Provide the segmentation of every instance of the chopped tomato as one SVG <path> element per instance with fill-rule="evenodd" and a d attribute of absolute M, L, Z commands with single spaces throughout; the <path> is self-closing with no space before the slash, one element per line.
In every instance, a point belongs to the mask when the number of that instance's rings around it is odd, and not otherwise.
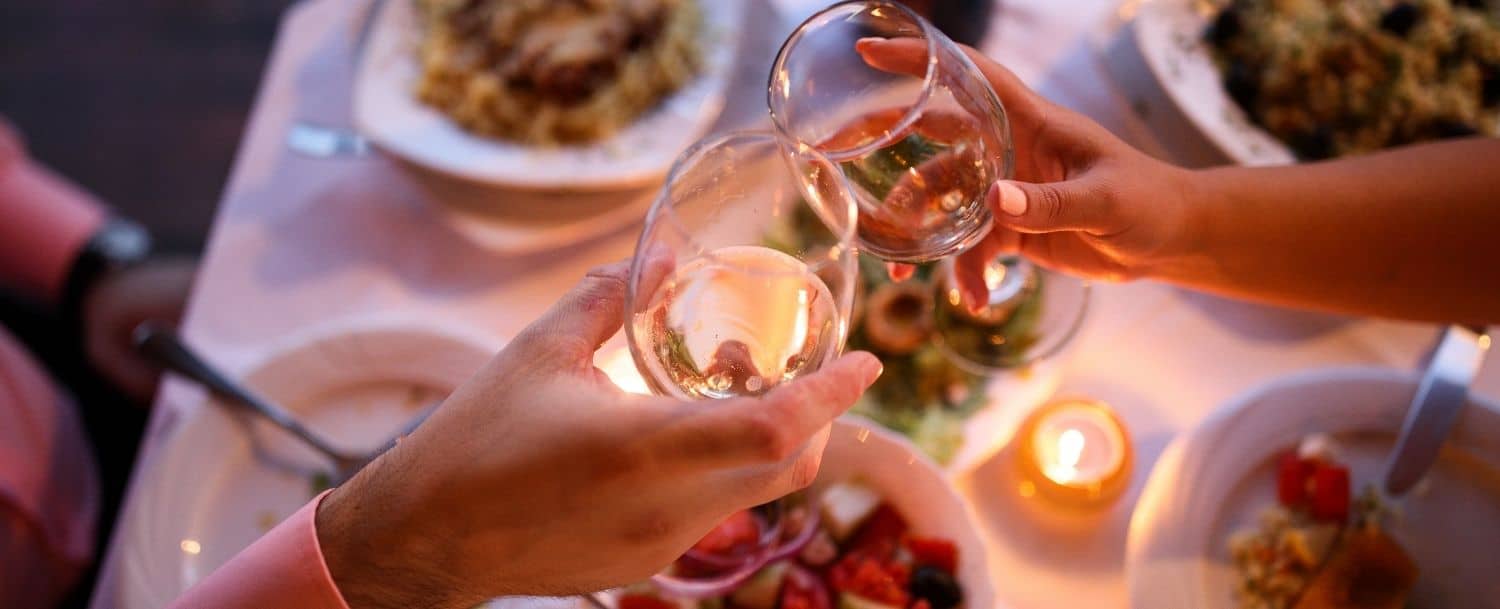
<path fill-rule="evenodd" d="M 655 596 L 640 594 L 630 594 L 620 597 L 617 603 L 618 609 L 678 609 L 675 605 Z"/>
<path fill-rule="evenodd" d="M 904 545 L 912 555 L 915 564 L 931 566 L 942 570 L 950 574 L 956 573 L 958 561 L 958 550 L 954 543 L 946 539 L 927 537 L 909 536 L 904 539 Z"/>
<path fill-rule="evenodd" d="M 850 555 L 834 566 L 829 575 L 830 584 L 836 591 L 853 595 L 883 604 L 904 608 L 909 600 L 906 588 L 906 581 L 898 580 L 888 565 L 872 557 L 863 555 Z"/>
<path fill-rule="evenodd" d="M 900 540 L 907 530 L 908 526 L 904 518 L 890 504 L 881 504 L 859 529 L 850 545 L 851 552 L 860 552 L 877 558 L 882 561 L 888 561 L 898 546 Z"/>
<path fill-rule="evenodd" d="M 1303 507 L 1307 500 L 1307 489 L 1314 462 L 1300 458 L 1294 451 L 1289 451 L 1279 456 L 1277 484 L 1278 498 L 1281 504 L 1289 508 Z"/>
<path fill-rule="evenodd" d="M 1342 466 L 1319 461 L 1313 468 L 1309 487 L 1310 497 L 1310 511 L 1313 517 L 1319 520 L 1331 522 L 1341 522 L 1347 519 L 1349 513 L 1351 497 L 1350 478 L 1348 469 Z"/>
<path fill-rule="evenodd" d="M 925 599 L 917 599 L 912 605 L 910 609 L 931 609 L 930 603 Z"/>
<path fill-rule="evenodd" d="M 788 569 L 787 576 L 781 589 L 779 609 L 832 609 L 832 603 L 827 588 L 816 576 L 800 567 L 793 566 Z"/>
<path fill-rule="evenodd" d="M 758 522 L 748 510 L 735 513 L 718 525 L 694 545 L 694 549 L 704 553 L 724 555 L 735 555 L 748 552 L 754 549 L 759 540 L 760 530 Z"/>

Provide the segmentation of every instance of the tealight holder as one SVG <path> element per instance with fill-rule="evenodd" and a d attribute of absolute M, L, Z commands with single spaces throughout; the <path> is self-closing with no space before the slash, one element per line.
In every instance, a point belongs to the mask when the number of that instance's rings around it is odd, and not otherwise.
<path fill-rule="evenodd" d="M 1017 430 L 1014 457 L 1018 471 L 1020 495 L 1027 498 L 1038 497 L 1056 505 L 1082 510 L 1094 510 L 1112 504 L 1129 485 L 1133 468 L 1133 448 L 1127 428 L 1111 407 L 1099 401 L 1080 398 L 1064 398 L 1047 403 L 1029 415 Z"/>

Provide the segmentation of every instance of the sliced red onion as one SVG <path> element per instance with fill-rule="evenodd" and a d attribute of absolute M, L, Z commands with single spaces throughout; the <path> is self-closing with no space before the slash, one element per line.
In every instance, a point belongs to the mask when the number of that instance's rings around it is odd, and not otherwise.
<path fill-rule="evenodd" d="M 695 565 L 700 565 L 715 571 L 735 570 L 745 566 L 758 559 L 763 552 L 754 552 L 742 555 L 726 555 L 700 551 L 695 548 L 690 548 L 684 553 L 682 558 Z M 768 526 L 765 518 L 760 514 L 752 512 L 751 516 L 760 532 L 759 536 L 760 542 L 758 550 L 775 545 L 781 533 L 782 523 L 779 517 L 773 526 Z"/>
<path fill-rule="evenodd" d="M 653 585 L 666 595 L 680 598 L 699 599 L 723 596 L 732 592 L 753 575 L 767 562 L 764 554 L 754 558 L 742 568 L 708 578 L 681 578 L 660 574 L 655 575 L 651 579 Z"/>
<path fill-rule="evenodd" d="M 821 510 L 813 509 L 807 509 L 807 514 L 803 519 L 802 527 L 795 537 L 777 546 L 770 554 L 767 563 L 774 562 L 795 556 L 811 541 L 819 529 L 821 517 Z"/>

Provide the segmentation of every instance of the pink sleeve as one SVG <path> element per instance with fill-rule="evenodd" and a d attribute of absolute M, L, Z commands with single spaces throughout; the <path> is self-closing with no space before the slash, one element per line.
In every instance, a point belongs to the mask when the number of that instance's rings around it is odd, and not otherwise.
<path fill-rule="evenodd" d="M 99 506 L 98 480 L 92 453 L 74 403 L 55 389 L 36 361 L 0 327 L 0 607 L 51 607 L 63 596 L 93 558 L 96 517 Z"/>
<path fill-rule="evenodd" d="M 23 143 L 6 122 L 0 117 L 0 286 L 16 289 L 49 301 L 59 298 L 69 270 L 76 255 L 106 217 L 103 207 L 93 196 L 27 158 Z"/>
<path fill-rule="evenodd" d="M 171 605 L 169 609 L 259 609 L 273 607 L 280 609 L 349 609 L 333 581 L 322 556 L 315 529 L 315 513 L 326 491 L 197 584 Z"/>

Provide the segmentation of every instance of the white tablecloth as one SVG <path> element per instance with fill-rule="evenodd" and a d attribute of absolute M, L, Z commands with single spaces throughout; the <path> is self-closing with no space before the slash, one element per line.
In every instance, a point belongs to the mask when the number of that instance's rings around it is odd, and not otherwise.
<path fill-rule="evenodd" d="M 497 255 L 458 232 L 430 200 L 436 191 L 413 177 L 414 171 L 387 159 L 314 160 L 287 153 L 283 138 L 294 119 L 347 126 L 351 69 L 350 48 L 365 1 L 315 0 L 291 9 L 282 27 L 212 233 L 184 328 L 188 338 L 223 365 L 240 370 L 279 340 L 321 323 L 365 317 L 435 319 L 468 326 L 499 343 L 530 321 L 592 265 L 629 256 L 635 234 L 629 226 L 598 239 L 539 254 L 515 257 Z M 1164 445 L 1229 397 L 1284 373 L 1322 366 L 1379 364 L 1413 369 L 1436 335 L 1434 326 L 1330 317 L 1228 301 L 1149 282 L 1098 287 L 1091 317 L 1067 368 L 1061 391 L 1091 395 L 1117 407 L 1135 436 L 1138 464 L 1130 492 L 1113 510 L 1067 532 L 1032 525 L 1018 509 L 1012 489 L 1000 488 L 997 461 L 981 466 L 962 482 L 991 535 L 994 579 L 1006 606 L 1021 609 L 1067 606 L 1108 608 L 1127 606 L 1123 567 L 1125 532 L 1133 500 Z M 1150 153 L 1193 165 L 1214 161 L 1214 154 L 1179 121 L 1124 44 L 1110 44 L 1119 0 L 1004 0 L 983 48 L 1049 97 L 1087 114 Z M 158 398 L 139 472 L 152 466 L 155 447 L 179 410 L 199 407 L 201 393 L 182 383 L 168 382 Z M 117 554 L 113 543 L 92 607 L 113 608 Z M 1500 396 L 1500 365 L 1482 371 L 1478 391 Z M 818 2 L 776 0 L 788 19 Z"/>

